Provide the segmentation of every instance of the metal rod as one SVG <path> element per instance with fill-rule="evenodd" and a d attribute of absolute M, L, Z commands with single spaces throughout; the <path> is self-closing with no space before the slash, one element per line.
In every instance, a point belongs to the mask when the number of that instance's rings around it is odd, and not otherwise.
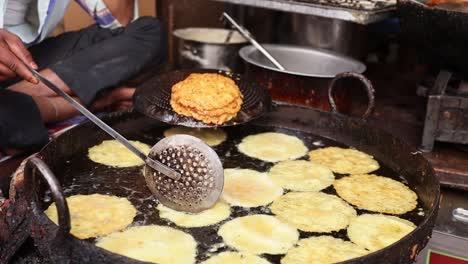
<path fill-rule="evenodd" d="M 142 152 L 124 137 L 101 120 L 91 112 L 84 107 L 66 93 L 56 86 L 46 78 L 44 77 L 38 72 L 29 66 L 30 65 L 25 64 L 34 75 L 42 82 L 52 90 L 56 93 L 62 97 L 81 113 L 85 116 L 91 121 L 111 136 L 117 140 L 141 159 L 149 166 L 156 170 L 173 179 L 177 180 L 181 177 L 180 173 L 175 171 L 158 161 L 152 159 Z"/>
<path fill-rule="evenodd" d="M 227 43 L 229 43 L 234 32 L 234 30 L 229 30 L 229 31 L 224 42 Z"/>
<path fill-rule="evenodd" d="M 265 56 L 279 69 L 284 71 L 285 69 L 265 48 L 255 40 L 250 32 L 246 29 L 241 26 L 230 16 L 227 13 L 223 12 L 223 16 L 241 33 L 244 37 L 250 41 L 252 45 L 253 45 Z"/>

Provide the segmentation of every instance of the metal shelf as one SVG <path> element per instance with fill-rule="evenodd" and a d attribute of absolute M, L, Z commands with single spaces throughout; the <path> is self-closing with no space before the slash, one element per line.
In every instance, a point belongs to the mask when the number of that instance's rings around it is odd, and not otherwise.
<path fill-rule="evenodd" d="M 380 21 L 393 16 L 394 11 L 396 8 L 396 3 L 387 4 L 384 8 L 380 7 L 376 8 L 360 9 L 353 7 L 347 7 L 346 4 L 350 2 L 345 0 L 342 5 L 336 4 L 332 6 L 327 4 L 321 4 L 319 0 L 315 1 L 306 0 L 308 1 L 278 0 L 212 0 L 215 1 L 229 3 L 233 4 L 249 6 L 269 9 L 288 12 L 332 18 L 353 22 L 364 25 Z M 373 1 L 371 0 L 367 0 L 362 2 L 368 3 Z"/>

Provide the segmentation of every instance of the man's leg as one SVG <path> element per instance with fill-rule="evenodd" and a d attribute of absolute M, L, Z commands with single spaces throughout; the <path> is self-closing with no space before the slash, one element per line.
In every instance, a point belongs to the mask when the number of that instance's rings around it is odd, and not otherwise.
<path fill-rule="evenodd" d="M 62 38 L 58 37 L 44 42 L 31 49 L 33 56 L 38 58 L 39 67 L 49 67 L 40 71 L 61 86 L 64 91 L 72 92 L 76 95 L 86 104 L 90 104 L 95 98 L 98 93 L 106 89 L 115 87 L 139 73 L 144 67 L 161 63 L 165 57 L 165 36 L 158 21 L 154 18 L 144 17 L 130 23 L 127 27 L 114 30 L 103 29 L 96 26 L 77 32 L 81 33 L 74 36 L 70 33 L 64 34 Z M 53 96 L 52 92 L 42 84 L 34 85 L 22 81 L 8 87 L 9 89 L 37 96 Z M 61 42 L 66 48 L 60 46 Z M 46 48 L 51 53 L 45 52 Z"/>
<path fill-rule="evenodd" d="M 7 90 L 0 90 L 0 150 L 4 151 L 8 149 L 18 149 L 34 147 L 40 147 L 49 141 L 47 131 L 42 121 L 38 107 L 33 99 L 27 95 Z"/>

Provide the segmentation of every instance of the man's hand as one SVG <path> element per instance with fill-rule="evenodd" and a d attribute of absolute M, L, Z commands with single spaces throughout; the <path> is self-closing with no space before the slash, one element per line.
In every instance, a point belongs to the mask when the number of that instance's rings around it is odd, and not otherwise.
<path fill-rule="evenodd" d="M 31 55 L 19 37 L 3 29 L 0 29 L 0 81 L 6 80 L 15 76 L 18 75 L 23 78 L 27 81 L 36 84 L 38 83 L 38 81 L 24 64 L 27 64 L 33 68 L 37 70 L 37 66 L 33 59 Z"/>

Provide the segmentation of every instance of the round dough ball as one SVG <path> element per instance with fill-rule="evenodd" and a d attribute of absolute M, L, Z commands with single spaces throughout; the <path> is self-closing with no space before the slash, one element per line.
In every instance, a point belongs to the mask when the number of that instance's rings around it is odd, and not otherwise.
<path fill-rule="evenodd" d="M 402 214 L 417 208 L 417 195 L 404 184 L 390 178 L 374 175 L 352 175 L 335 181 L 333 185 L 340 197 L 350 203 L 363 209 L 376 212 L 394 214 Z"/>
<path fill-rule="evenodd" d="M 310 160 L 317 163 L 325 166 L 329 168 L 334 172 L 342 174 L 359 174 L 368 173 L 376 170 L 380 167 L 377 161 L 371 156 L 367 154 L 354 149 L 347 149 L 336 147 L 328 147 L 315 150 L 309 152 L 309 156 Z"/>
<path fill-rule="evenodd" d="M 193 214 L 183 212 L 174 210 L 167 207 L 161 204 L 156 207 L 159 211 L 159 216 L 172 222 L 179 226 L 184 227 L 200 227 L 213 225 L 226 219 L 230 216 L 230 206 L 223 202 L 218 202 L 211 208 L 203 211 L 199 213 Z"/>
<path fill-rule="evenodd" d="M 331 186 L 335 178 L 331 170 L 326 167 L 313 162 L 301 160 L 297 160 L 295 161 L 284 161 L 277 164 L 271 168 L 268 174 L 274 183 L 286 189 L 297 191 L 319 191 Z"/>
<path fill-rule="evenodd" d="M 188 264 L 195 263 L 197 244 L 192 236 L 181 231 L 168 227 L 153 225 L 148 226 L 140 226 L 132 227 L 122 232 L 113 233 L 99 240 L 95 245 L 112 252 L 137 260 L 161 264 Z"/>
<path fill-rule="evenodd" d="M 257 171 L 248 169 L 224 169 L 224 187 L 222 197 L 225 201 L 234 206 L 249 207 L 256 207 L 266 205 L 270 203 L 283 194 L 283 189 L 273 183 L 266 173 L 261 173 Z"/>
<path fill-rule="evenodd" d="M 88 151 L 88 158 L 94 162 L 113 167 L 130 167 L 143 165 L 144 161 L 142 160 L 132 152 L 126 148 L 126 147 L 116 140 L 105 140 L 100 144 L 90 148 Z M 150 150 L 150 146 L 146 144 L 142 143 L 138 141 L 131 141 L 132 144 L 140 150 L 147 155 Z"/>
<path fill-rule="evenodd" d="M 347 232 L 351 241 L 371 251 L 376 251 L 386 247 L 396 242 L 414 230 L 417 227 L 411 222 L 394 216 L 366 214 L 363 214 L 354 219 L 349 226 Z"/>
<path fill-rule="evenodd" d="M 275 162 L 289 160 L 293 160 L 303 156 L 307 153 L 308 149 L 300 139 L 294 136 L 284 134 L 280 133 L 268 132 L 259 134 L 246 136 L 238 146 L 240 152 L 248 156 L 258 159 L 270 162 Z"/>
<path fill-rule="evenodd" d="M 219 230 L 218 233 L 223 239 L 226 244 L 240 251 L 255 254 L 283 254 L 296 243 L 299 237 L 298 231 L 294 228 L 269 215 L 252 215 L 234 219 L 222 225 Z"/>
<path fill-rule="evenodd" d="M 219 145 L 227 139 L 227 135 L 224 131 L 220 129 L 202 128 L 175 127 L 172 127 L 164 132 L 164 136 L 166 137 L 179 134 L 185 134 L 193 136 L 198 138 L 203 141 L 208 145 L 212 147 Z"/>
<path fill-rule="evenodd" d="M 269 264 L 271 263 L 263 258 L 253 255 L 244 253 L 232 252 L 223 252 L 219 254 L 214 256 L 203 262 L 201 263 L 204 264 Z"/>
<path fill-rule="evenodd" d="M 66 198 L 70 213 L 71 227 L 71 233 L 75 236 L 81 239 L 85 239 L 109 234 L 123 229 L 132 223 L 137 211 L 133 205 L 125 198 L 98 194 L 90 195 L 77 195 Z M 55 204 L 53 202 L 44 213 L 56 224 L 58 224 L 58 217 Z"/>
<path fill-rule="evenodd" d="M 366 249 L 350 242 L 329 236 L 321 236 L 317 237 L 313 237 L 300 240 L 297 246 L 289 250 L 285 257 L 282 258 L 281 263 L 284 264 L 296 264 L 300 263 L 317 264 L 329 264 L 341 262 L 351 259 L 363 256 L 369 253 Z"/>
<path fill-rule="evenodd" d="M 295 227 L 302 231 L 326 233 L 333 231 L 337 231 L 346 228 L 349 224 L 351 220 L 355 218 L 357 214 L 355 210 L 344 201 L 334 195 L 325 194 L 320 192 L 290 192 L 276 200 L 269 206 L 272 212 L 278 219 Z"/>

